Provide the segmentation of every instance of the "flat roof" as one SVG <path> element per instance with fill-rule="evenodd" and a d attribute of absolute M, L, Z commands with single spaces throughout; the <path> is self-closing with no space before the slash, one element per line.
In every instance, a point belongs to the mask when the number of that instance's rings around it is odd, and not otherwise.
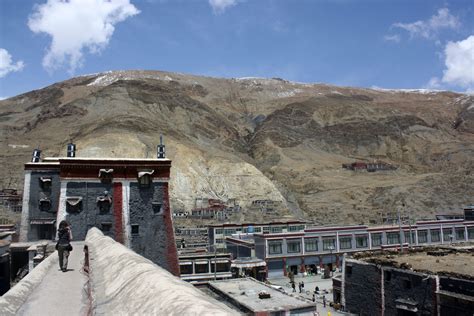
<path fill-rule="evenodd" d="M 228 223 L 218 224 L 208 225 L 208 227 L 214 227 L 212 228 L 223 227 L 237 227 L 252 226 L 273 225 L 277 225 L 298 224 L 306 224 L 309 222 L 293 219 L 289 219 L 287 220 L 282 220 L 269 222 L 257 223 L 253 222 L 235 223 Z"/>
<path fill-rule="evenodd" d="M 210 281 L 209 286 L 222 295 L 232 300 L 253 312 L 262 312 L 266 311 L 270 312 L 296 310 L 297 309 L 305 309 L 315 311 L 316 307 L 315 303 L 310 302 L 302 298 L 284 293 L 273 288 L 263 283 L 251 278 L 239 278 L 237 279 L 231 279 L 215 281 Z M 270 298 L 262 299 L 259 298 L 259 293 L 263 291 L 270 294 Z"/>
<path fill-rule="evenodd" d="M 410 269 L 419 272 L 433 274 L 447 274 L 460 275 L 474 277 L 474 268 L 473 264 L 474 252 L 474 244 L 467 244 L 461 247 L 425 247 L 427 248 L 405 250 L 403 254 L 392 252 L 388 253 L 384 252 L 380 252 L 364 254 L 353 256 L 357 259 L 367 262 L 404 269 Z"/>

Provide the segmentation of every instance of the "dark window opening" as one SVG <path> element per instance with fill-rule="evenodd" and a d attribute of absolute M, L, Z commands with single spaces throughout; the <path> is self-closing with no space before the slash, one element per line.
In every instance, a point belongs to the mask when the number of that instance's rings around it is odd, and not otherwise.
<path fill-rule="evenodd" d="M 82 211 L 82 197 L 68 197 L 66 201 L 66 211 L 69 213 L 78 213 Z"/>
<path fill-rule="evenodd" d="M 185 265 L 180 265 L 180 272 L 182 275 L 185 274 L 192 274 L 193 272 L 193 265 L 191 264 L 187 264 Z"/>
<path fill-rule="evenodd" d="M 162 214 L 163 210 L 162 209 L 162 203 L 154 202 L 152 202 L 152 205 L 153 213 L 156 215 Z"/>
<path fill-rule="evenodd" d="M 40 177 L 39 182 L 40 180 L 40 187 L 41 187 L 43 191 L 50 191 L 51 189 L 52 178 L 50 177 Z"/>
<path fill-rule="evenodd" d="M 131 227 L 131 234 L 135 236 L 139 235 L 139 225 L 137 224 L 132 224 Z"/>
<path fill-rule="evenodd" d="M 195 263 L 195 273 L 209 273 L 209 268 L 208 263 Z"/>
<path fill-rule="evenodd" d="M 97 197 L 97 205 L 101 214 L 106 214 L 110 212 L 110 210 L 112 202 L 111 198 L 107 195 L 107 191 L 105 195 Z"/>
<path fill-rule="evenodd" d="M 39 207 L 40 211 L 47 212 L 51 210 L 51 202 L 49 198 L 43 198 L 39 200 Z"/>
<path fill-rule="evenodd" d="M 211 264 L 211 272 L 226 272 L 230 271 L 230 264 L 228 263 L 221 262 L 217 262 L 217 264 L 215 264 L 213 261 Z M 217 266 L 217 271 L 215 271 L 216 266 Z"/>
<path fill-rule="evenodd" d="M 103 223 L 102 222 L 101 227 L 102 232 L 106 233 L 111 231 L 112 227 L 112 224 L 110 223 Z"/>
<path fill-rule="evenodd" d="M 102 183 L 108 183 L 112 182 L 113 176 L 113 169 L 101 169 L 99 170 L 99 174 L 98 176 Z"/>
<path fill-rule="evenodd" d="M 412 285 L 410 280 L 403 280 L 403 288 L 406 289 L 411 289 Z"/>
<path fill-rule="evenodd" d="M 390 280 L 391 282 L 391 278 L 392 274 L 391 271 L 384 271 L 384 277 L 385 281 L 389 282 Z"/>
<path fill-rule="evenodd" d="M 140 187 L 145 188 L 150 186 L 152 181 L 152 175 L 154 172 L 154 170 L 144 170 L 138 172 L 138 180 Z"/>

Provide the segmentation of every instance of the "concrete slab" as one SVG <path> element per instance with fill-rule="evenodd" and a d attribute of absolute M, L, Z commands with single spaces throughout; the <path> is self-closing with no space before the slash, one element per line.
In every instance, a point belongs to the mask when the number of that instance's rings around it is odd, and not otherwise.
<path fill-rule="evenodd" d="M 85 286 L 87 279 L 82 270 L 84 255 L 83 248 L 84 242 L 73 242 L 72 244 L 74 249 L 69 256 L 68 271 L 62 272 L 57 263 L 51 266 L 40 284 L 36 287 L 17 313 L 17 315 L 36 315 L 40 316 L 73 315 L 86 315 L 89 305 L 87 293 L 85 290 Z"/>
<path fill-rule="evenodd" d="M 295 276 L 296 293 L 292 293 L 292 289 L 288 277 L 274 278 L 268 280 L 272 284 L 282 286 L 286 292 L 292 295 L 302 297 L 309 300 L 312 300 L 312 296 L 316 286 L 318 286 L 321 294 L 316 296 L 317 312 L 321 315 L 328 315 L 329 311 L 333 316 L 344 315 L 349 315 L 343 312 L 337 311 L 329 306 L 329 302 L 332 301 L 333 296 L 332 291 L 332 279 L 322 279 L 321 275 L 317 275 L 315 276 Z M 298 283 L 303 281 L 305 285 L 303 293 L 299 293 L 298 288 Z M 325 308 L 323 305 L 323 295 L 325 295 L 327 303 Z M 325 289 L 329 294 L 322 294 Z"/>
<path fill-rule="evenodd" d="M 240 278 L 227 280 L 213 281 L 209 282 L 209 286 L 215 291 L 233 301 L 238 305 L 245 307 L 249 311 L 255 313 L 264 312 L 291 311 L 298 311 L 298 313 L 312 315 L 315 310 L 315 304 L 303 298 L 286 294 L 251 278 Z M 260 299 L 259 293 L 264 292 L 270 294 L 270 298 Z"/>

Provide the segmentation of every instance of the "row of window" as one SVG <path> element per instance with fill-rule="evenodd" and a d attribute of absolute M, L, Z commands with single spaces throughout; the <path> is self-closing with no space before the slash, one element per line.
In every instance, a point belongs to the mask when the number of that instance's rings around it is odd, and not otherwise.
<path fill-rule="evenodd" d="M 455 232 L 453 236 L 452 229 L 443 229 L 443 233 L 444 241 L 450 241 L 454 240 L 461 241 L 465 240 L 465 228 L 455 228 Z M 273 240 L 268 242 L 268 254 L 282 254 L 282 248 L 283 240 Z M 314 252 L 318 251 L 318 245 L 319 237 L 313 238 L 304 238 L 305 248 L 305 252 Z M 336 249 L 336 237 L 322 237 L 322 251 L 331 251 Z M 339 239 L 339 246 L 340 250 L 353 249 L 353 240 L 352 236 L 341 236 Z M 287 240 L 287 253 L 297 253 L 301 252 L 301 240 Z M 368 248 L 368 235 L 356 235 L 354 239 L 355 241 L 355 248 Z M 400 236 L 399 232 L 386 232 L 387 245 L 400 244 L 399 240 Z M 382 245 L 382 233 L 371 233 L 372 247 L 377 247 Z M 441 241 L 440 229 L 429 230 L 432 244 Z M 418 244 L 428 243 L 428 230 L 420 230 L 418 233 Z M 409 232 L 405 231 L 404 236 L 406 243 L 415 243 L 416 239 L 416 231 Z M 468 227 L 468 239 L 474 239 L 474 227 Z"/>
<path fill-rule="evenodd" d="M 293 225 L 291 226 L 264 226 L 263 228 L 259 226 L 253 227 L 249 230 L 249 227 L 239 228 L 228 228 L 224 229 L 220 228 L 215 229 L 215 234 L 218 235 L 230 236 L 237 233 L 247 233 L 249 232 L 260 233 L 263 231 L 264 234 L 273 233 L 282 233 L 285 228 L 289 232 L 293 232 L 300 231 L 304 230 L 305 226 L 303 225 Z"/>
<path fill-rule="evenodd" d="M 218 262 L 217 264 L 211 263 L 211 268 L 210 270 L 212 273 L 217 272 L 226 272 L 230 271 L 230 268 L 229 263 L 220 263 Z M 209 266 L 207 263 L 201 264 L 194 263 L 194 273 L 198 274 L 205 273 L 209 273 Z M 186 265 L 180 265 L 180 269 L 181 275 L 189 274 L 193 274 L 193 264 L 188 264 Z M 217 268 L 217 271 L 214 270 Z"/>

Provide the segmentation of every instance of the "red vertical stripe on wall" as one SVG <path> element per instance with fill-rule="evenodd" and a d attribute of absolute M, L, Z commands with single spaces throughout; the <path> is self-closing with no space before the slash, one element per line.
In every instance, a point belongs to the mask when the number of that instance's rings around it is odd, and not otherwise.
<path fill-rule="evenodd" d="M 122 193 L 122 183 L 113 183 L 113 213 L 114 217 L 115 235 L 115 240 L 120 243 L 124 244 L 123 231 L 123 219 L 122 214 L 123 210 Z"/>
<path fill-rule="evenodd" d="M 174 236 L 173 224 L 172 221 L 170 208 L 169 195 L 168 183 L 164 183 L 163 194 L 163 205 L 164 209 L 163 216 L 164 227 L 166 234 L 166 248 L 168 271 L 176 276 L 180 275 L 178 255 L 177 254 L 177 249 Z"/>

